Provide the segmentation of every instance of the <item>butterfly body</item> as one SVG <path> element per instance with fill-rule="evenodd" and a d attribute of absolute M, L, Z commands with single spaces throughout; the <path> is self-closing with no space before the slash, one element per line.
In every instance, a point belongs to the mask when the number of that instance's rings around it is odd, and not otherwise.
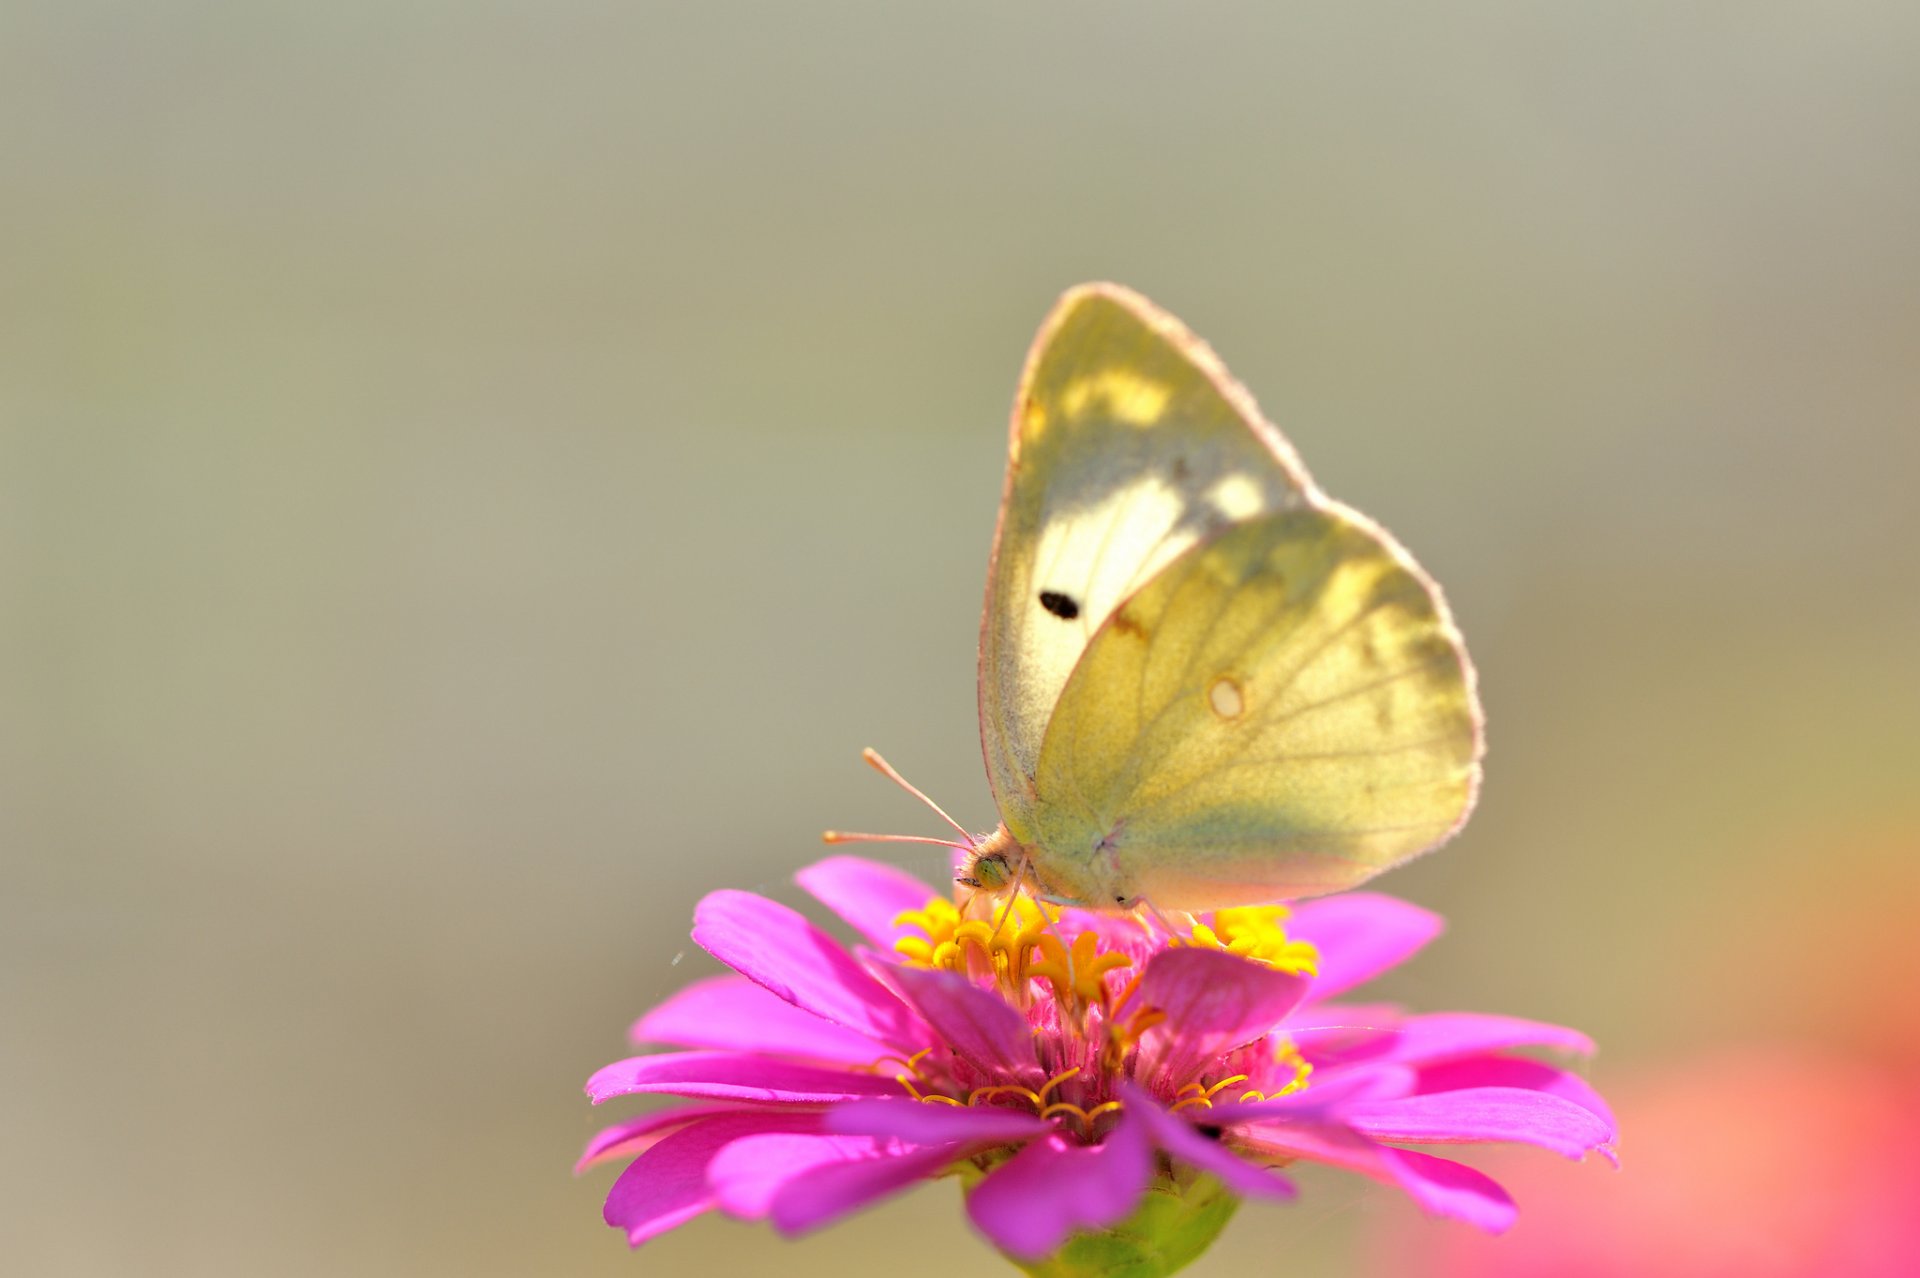
<path fill-rule="evenodd" d="M 1021 875 L 1056 902 L 1105 908 L 1205 909 L 1314 895 L 1347 887 L 1443 841 L 1462 825 L 1477 793 L 1482 734 L 1472 670 L 1437 587 L 1384 529 L 1318 491 L 1291 448 L 1203 343 L 1145 299 L 1113 284 L 1093 284 L 1066 293 L 1041 329 L 1015 398 L 1006 483 L 981 628 L 980 693 L 983 749 L 1003 824 L 979 846 L 967 878 L 990 887 Z"/>

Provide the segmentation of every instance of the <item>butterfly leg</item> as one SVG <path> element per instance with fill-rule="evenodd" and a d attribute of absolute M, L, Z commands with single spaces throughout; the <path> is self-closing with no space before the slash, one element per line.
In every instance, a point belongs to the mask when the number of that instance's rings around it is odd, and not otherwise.
<path fill-rule="evenodd" d="M 997 938 L 1013 912 L 1021 891 L 1026 881 L 1030 866 L 1030 859 L 1024 848 L 1007 889 L 1006 903 L 1000 912 L 990 939 Z"/>
<path fill-rule="evenodd" d="M 1186 922 L 1185 931 L 1178 929 L 1148 898 L 1142 897 L 1138 899 L 1135 912 L 1149 914 L 1170 937 L 1182 943 L 1190 943 L 1197 920 L 1192 913 L 1185 911 L 1173 911 Z"/>

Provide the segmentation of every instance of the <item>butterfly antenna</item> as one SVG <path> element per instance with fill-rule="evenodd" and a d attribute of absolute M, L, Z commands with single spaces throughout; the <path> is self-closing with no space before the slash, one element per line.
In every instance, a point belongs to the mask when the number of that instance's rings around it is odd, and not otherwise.
<path fill-rule="evenodd" d="M 972 845 L 944 839 L 922 836 L 871 833 L 833 830 L 823 831 L 822 839 L 826 844 L 858 843 L 907 843 L 939 846 L 961 851 L 971 851 Z"/>
<path fill-rule="evenodd" d="M 959 834 L 969 849 L 973 848 L 973 836 L 927 795 L 909 782 L 876 751 L 869 747 L 862 750 L 862 760 L 922 802 Z"/>
<path fill-rule="evenodd" d="M 870 843 L 907 843 L 933 845 L 964 852 L 977 850 L 973 836 L 926 795 L 910 783 L 875 751 L 868 747 L 861 752 L 863 760 L 925 804 L 961 836 L 960 841 L 921 836 L 882 834 L 830 830 L 823 832 L 823 843 L 834 844 L 861 842 Z"/>

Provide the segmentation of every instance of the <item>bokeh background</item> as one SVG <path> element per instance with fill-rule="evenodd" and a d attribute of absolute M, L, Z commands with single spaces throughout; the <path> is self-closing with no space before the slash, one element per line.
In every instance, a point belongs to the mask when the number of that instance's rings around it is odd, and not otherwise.
<path fill-rule="evenodd" d="M 871 743 L 972 825 L 992 824 L 973 718 L 976 622 L 1014 379 L 1030 334 L 1058 290 L 1085 278 L 1119 278 L 1173 309 L 1213 343 L 1333 492 L 1389 524 L 1445 584 L 1480 668 L 1491 725 L 1487 791 L 1467 833 L 1382 886 L 1448 913 L 1452 930 L 1390 992 L 1424 1006 L 1496 1009 L 1581 1025 L 1602 1040 L 1593 1080 L 1631 1099 L 1684 1075 L 1711 1111 L 1719 1063 L 1793 1058 L 1802 1098 L 1866 1072 L 1910 1082 L 1920 1055 L 1911 941 L 1920 874 L 1920 9 L 1910 5 L 713 4 L 39 4 L 0 8 L 0 1248 L 17 1274 L 800 1273 L 997 1272 L 942 1184 L 801 1244 L 707 1219 L 632 1255 L 598 1217 L 609 1174 L 568 1175 L 594 1115 L 578 1091 L 638 1011 L 711 963 L 686 938 L 693 901 L 721 885 L 780 893 L 825 826 L 926 831 L 927 816 L 856 762 Z M 1387 1237 L 1452 1238 L 1370 1185 L 1317 1176 L 1293 1209 L 1248 1209 L 1194 1274 L 1360 1272 Z M 1796 1159 L 1758 1102 L 1719 1167 Z M 1602 1205 L 1635 1177 L 1635 1109 L 1624 1104 L 1626 1170 L 1549 1166 Z"/>

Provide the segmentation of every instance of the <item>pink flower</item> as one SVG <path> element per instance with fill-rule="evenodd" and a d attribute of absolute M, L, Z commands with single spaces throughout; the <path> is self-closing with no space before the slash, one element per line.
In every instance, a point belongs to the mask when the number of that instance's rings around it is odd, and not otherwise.
<path fill-rule="evenodd" d="M 736 973 L 695 983 L 640 1019 L 633 1040 L 687 1049 L 630 1058 L 601 1069 L 586 1085 L 594 1103 L 629 1094 L 669 1094 L 687 1102 L 609 1126 L 590 1141 L 580 1165 L 631 1157 L 609 1194 L 604 1216 L 636 1245 L 715 1207 L 799 1234 L 929 1178 L 959 1175 L 974 1225 L 1008 1257 L 1031 1262 L 1134 1216 L 1150 1186 L 1206 1208 L 1199 1254 L 1240 1197 L 1290 1199 L 1296 1190 L 1277 1169 L 1300 1159 L 1333 1164 L 1402 1188 L 1427 1210 L 1498 1232 L 1514 1221 L 1513 1201 L 1480 1171 L 1403 1145 L 1523 1141 L 1575 1158 L 1610 1146 L 1615 1126 L 1598 1094 L 1576 1076 L 1515 1049 L 1592 1050 L 1585 1035 L 1548 1024 L 1474 1013 L 1408 1015 L 1388 1006 L 1333 1001 L 1422 948 L 1442 927 L 1437 915 L 1384 896 L 1356 892 L 1296 906 L 1219 911 L 1183 940 L 1129 917 L 1040 908 L 1022 898 L 1004 921 L 974 919 L 899 870 L 851 857 L 831 857 L 799 873 L 798 882 L 875 947 L 850 950 L 786 906 L 745 892 L 713 892 L 696 907 L 693 938 Z"/>

